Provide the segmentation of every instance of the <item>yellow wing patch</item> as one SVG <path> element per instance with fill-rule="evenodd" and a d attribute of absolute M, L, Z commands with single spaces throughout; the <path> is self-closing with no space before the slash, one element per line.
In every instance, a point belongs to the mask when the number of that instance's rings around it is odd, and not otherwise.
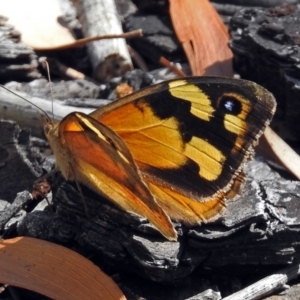
<path fill-rule="evenodd" d="M 209 121 L 212 114 L 215 110 L 212 106 L 208 96 L 198 87 L 196 85 L 190 84 L 185 80 L 174 81 L 169 83 L 170 90 L 170 94 L 175 97 L 188 101 L 192 103 L 191 113 L 202 120 Z"/>
<path fill-rule="evenodd" d="M 225 159 L 225 157 L 220 150 L 213 146 L 208 142 L 202 139 L 195 137 L 193 137 L 191 141 L 187 143 L 184 150 L 184 154 L 189 158 L 194 161 L 202 161 L 201 167 L 199 172 L 199 176 L 206 179 L 206 180 L 211 181 L 216 180 L 220 175 L 222 171 L 222 165 Z"/>

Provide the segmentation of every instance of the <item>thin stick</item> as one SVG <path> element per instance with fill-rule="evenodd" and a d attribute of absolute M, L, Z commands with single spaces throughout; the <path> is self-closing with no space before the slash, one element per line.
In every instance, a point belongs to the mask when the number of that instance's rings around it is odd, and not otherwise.
<path fill-rule="evenodd" d="M 166 67 L 174 73 L 180 77 L 186 77 L 186 74 L 175 65 L 168 60 L 164 57 L 160 57 L 159 62 L 161 64 Z"/>
<path fill-rule="evenodd" d="M 275 274 L 268 276 L 249 286 L 227 297 L 223 298 L 223 300 L 238 300 L 242 299 L 247 300 L 254 300 L 261 299 L 272 293 L 276 291 L 281 290 L 287 287 L 286 285 L 288 281 L 296 278 L 300 273 L 300 267 L 298 263 L 294 265 L 286 268 L 280 271 Z"/>
<path fill-rule="evenodd" d="M 44 47 L 38 48 L 40 47 L 36 47 L 33 49 L 39 51 L 52 50 L 61 50 L 73 48 L 77 48 L 83 46 L 88 43 L 99 40 L 107 39 L 122 38 L 128 39 L 141 37 L 143 36 L 141 28 L 137 30 L 131 31 L 126 33 L 118 34 L 112 34 L 100 36 L 89 37 L 80 39 L 72 43 L 67 44 L 59 46 L 48 47 Z"/>

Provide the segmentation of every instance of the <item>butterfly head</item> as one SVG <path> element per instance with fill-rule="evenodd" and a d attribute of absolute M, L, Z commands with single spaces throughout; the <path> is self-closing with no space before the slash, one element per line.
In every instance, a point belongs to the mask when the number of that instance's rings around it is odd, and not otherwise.
<path fill-rule="evenodd" d="M 42 115 L 42 118 L 44 126 L 43 127 L 45 135 L 49 141 L 49 136 L 51 136 L 55 135 L 56 132 L 58 132 L 57 128 L 59 123 L 58 123 L 44 115 Z"/>

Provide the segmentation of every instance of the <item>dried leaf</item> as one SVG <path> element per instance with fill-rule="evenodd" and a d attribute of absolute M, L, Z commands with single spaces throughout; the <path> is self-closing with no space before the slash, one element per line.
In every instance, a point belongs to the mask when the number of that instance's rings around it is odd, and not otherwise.
<path fill-rule="evenodd" d="M 57 19 L 61 14 L 58 0 L 13 0 L 1 0 L 0 14 L 9 18 L 8 23 L 13 25 L 21 34 L 22 42 L 34 48 L 42 48 L 53 47 L 74 42 L 75 40 L 70 31 L 58 23 Z"/>
<path fill-rule="evenodd" d="M 206 75 L 227 76 L 232 77 L 233 73 L 232 68 L 232 53 L 228 46 L 229 38 L 228 30 L 218 14 L 208 0 L 201 0 L 197 1 L 191 0 L 170 0 L 170 11 L 171 17 L 176 34 L 183 47 L 189 62 L 193 75 Z"/>
<path fill-rule="evenodd" d="M 27 237 L 19 237 L 11 239 L 3 240 L 0 243 L 0 282 L 6 284 L 28 289 L 55 299 L 73 300 L 90 299 L 117 300 L 126 300 L 126 298 L 112 279 L 102 272 L 98 267 L 88 260 L 75 252 L 59 245 L 45 241 Z"/>

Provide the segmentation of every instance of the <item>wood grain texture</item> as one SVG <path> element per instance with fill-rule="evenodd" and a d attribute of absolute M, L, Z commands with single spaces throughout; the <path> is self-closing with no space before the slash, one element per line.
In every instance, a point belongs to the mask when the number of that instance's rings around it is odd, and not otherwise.
<path fill-rule="evenodd" d="M 121 39 L 114 39 L 108 40 L 97 41 L 89 44 L 88 47 L 89 56 L 94 70 L 94 78 L 101 81 L 107 81 L 114 77 L 120 76 L 132 68 L 132 64 L 125 40 Z M 77 10 L 79 20 L 82 25 L 83 32 L 86 37 L 107 35 L 108 34 L 118 34 L 122 33 L 122 28 L 118 16 L 115 4 L 113 0 L 75 0 L 74 4 Z"/>

